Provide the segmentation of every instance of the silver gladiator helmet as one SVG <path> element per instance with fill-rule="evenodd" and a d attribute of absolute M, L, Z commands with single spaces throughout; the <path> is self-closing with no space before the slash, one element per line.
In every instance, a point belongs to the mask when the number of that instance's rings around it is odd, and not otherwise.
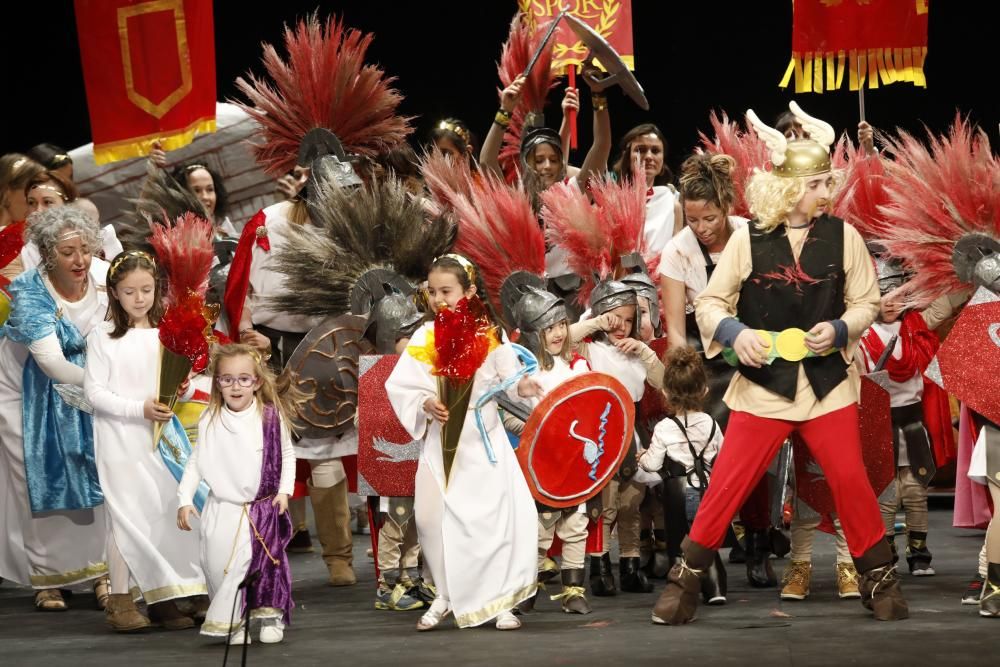
<path fill-rule="evenodd" d="M 888 254 L 887 249 L 880 244 L 873 242 L 868 242 L 868 248 L 874 259 L 880 295 L 884 296 L 906 283 L 911 276 L 901 260 Z"/>
<path fill-rule="evenodd" d="M 626 270 L 630 271 L 621 278 L 621 282 L 633 289 L 638 296 L 647 299 L 650 317 L 655 336 L 659 338 L 662 334 L 662 328 L 658 289 L 647 271 L 645 262 L 637 252 L 622 256 L 621 263 Z"/>
<path fill-rule="evenodd" d="M 563 299 L 544 290 L 531 286 L 526 286 L 521 297 L 514 308 L 515 320 L 521 336 L 520 343 L 530 350 L 547 354 L 541 342 L 541 335 L 544 330 L 562 321 L 568 321 L 568 315 Z"/>
<path fill-rule="evenodd" d="M 394 354 L 396 342 L 400 339 L 411 337 L 425 317 L 417 308 L 412 299 L 398 293 L 392 293 L 384 296 L 377 301 L 369 313 L 365 329 L 367 336 L 374 327 L 375 352 L 379 354 Z"/>
<path fill-rule="evenodd" d="M 633 306 L 638 310 L 637 294 L 634 288 L 620 281 L 614 280 L 598 281 L 591 293 L 589 301 L 592 315 L 596 317 L 621 306 Z M 639 327 L 638 314 L 636 312 L 630 336 L 638 337 Z"/>

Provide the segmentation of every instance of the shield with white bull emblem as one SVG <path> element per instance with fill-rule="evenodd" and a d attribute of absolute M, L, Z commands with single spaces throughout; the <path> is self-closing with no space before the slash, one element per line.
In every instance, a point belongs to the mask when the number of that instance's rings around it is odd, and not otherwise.
<path fill-rule="evenodd" d="M 575 376 L 550 391 L 532 412 L 525 426 L 517 451 L 517 456 L 532 494 L 539 503 L 552 508 L 573 507 L 597 495 L 614 476 L 631 447 L 635 416 L 635 406 L 626 388 L 612 376 L 601 373 L 591 372 Z"/>
<path fill-rule="evenodd" d="M 422 442 L 413 439 L 399 421 L 390 403 L 386 389 L 386 383 L 400 356 L 394 355 L 361 355 L 359 363 L 358 398 L 358 495 L 390 497 L 412 497 L 414 493 L 414 481 Z"/>

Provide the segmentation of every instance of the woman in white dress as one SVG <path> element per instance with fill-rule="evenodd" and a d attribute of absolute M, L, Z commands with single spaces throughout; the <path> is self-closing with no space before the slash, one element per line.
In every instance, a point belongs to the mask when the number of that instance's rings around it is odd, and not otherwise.
<path fill-rule="evenodd" d="M 108 548 L 111 584 L 107 621 L 115 631 L 127 632 L 143 629 L 152 621 L 172 630 L 194 627 L 194 621 L 179 611 L 174 600 L 208 593 L 199 561 L 198 535 L 191 533 L 177 534 L 173 506 L 178 484 L 154 446 L 152 422 L 165 422 L 173 418 L 170 409 L 156 400 L 161 350 L 157 326 L 163 313 L 155 260 L 142 250 L 121 253 L 112 260 L 107 279 L 109 291 L 109 320 L 90 333 L 84 386 L 86 397 L 94 407 L 94 439 L 97 464 L 109 519 Z M 149 621 L 136 610 L 130 590 L 131 579 L 148 605 Z"/>
<path fill-rule="evenodd" d="M 644 235 L 647 251 L 651 256 L 659 254 L 671 238 L 682 229 L 683 221 L 677 190 L 672 185 L 672 175 L 665 162 L 666 140 L 661 130 L 653 123 L 644 123 L 633 128 L 624 135 L 620 143 L 620 156 L 611 169 L 618 180 L 629 178 L 644 178 L 647 187 Z"/>
<path fill-rule="evenodd" d="M 0 333 L 0 516 L 7 540 L 0 544 L 0 577 L 35 588 L 37 609 L 58 612 L 68 608 L 59 588 L 94 579 L 99 605 L 106 600 L 105 519 L 94 456 L 91 418 L 65 402 L 55 389 L 55 384 L 83 386 L 86 334 L 104 318 L 107 302 L 104 286 L 108 264 L 92 255 L 99 245 L 97 224 L 77 209 L 65 206 L 33 214 L 28 227 L 28 239 L 42 251 L 43 265 L 20 274 L 7 288 L 13 299 L 13 311 Z"/>
<path fill-rule="evenodd" d="M 433 322 L 417 330 L 385 385 L 396 416 L 414 439 L 424 441 L 415 481 L 415 517 L 422 553 L 439 595 L 418 623 L 417 630 L 430 630 L 452 611 L 459 627 L 475 627 L 496 618 L 497 630 L 515 630 L 522 624 L 510 611 L 536 591 L 537 515 L 535 505 L 493 402 L 484 405 L 481 416 L 497 462 L 491 464 L 473 414 L 466 414 L 454 460 L 447 478 L 442 448 L 442 425 L 449 420 L 448 410 L 438 397 L 438 382 L 429 363 L 417 358 L 435 332 Z M 428 275 L 427 298 L 435 309 L 456 307 L 461 300 L 477 298 L 476 271 L 470 261 L 447 254 L 435 260 Z M 511 346 L 502 343 L 490 352 L 474 377 L 469 403 L 470 410 L 486 391 L 519 371 L 519 364 Z M 538 393 L 537 383 L 526 377 L 517 384 L 519 394 L 525 397 Z"/>

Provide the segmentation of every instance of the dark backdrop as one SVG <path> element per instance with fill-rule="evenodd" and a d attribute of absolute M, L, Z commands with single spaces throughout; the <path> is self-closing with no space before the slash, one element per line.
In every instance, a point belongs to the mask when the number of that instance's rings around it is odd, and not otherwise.
<path fill-rule="evenodd" d="M 280 41 L 282 26 L 313 10 L 342 13 L 350 25 L 377 34 L 368 57 L 394 76 L 406 97 L 402 112 L 418 116 L 416 139 L 423 142 L 435 121 L 448 114 L 465 120 L 482 135 L 488 128 L 497 105 L 495 62 L 516 4 L 513 0 L 420 1 L 368 0 L 320 2 L 316 0 L 218 1 L 215 5 L 218 99 L 234 97 L 233 79 L 249 69 L 259 72 L 260 41 Z M 748 106 L 769 120 L 786 107 L 792 93 L 777 86 L 790 54 L 791 0 L 733 1 L 633 0 L 636 75 L 646 90 L 652 109 L 644 113 L 614 90 L 609 101 L 616 139 L 633 124 L 650 120 L 659 124 L 668 137 L 669 162 L 675 167 L 697 141 L 697 130 L 709 130 L 708 111 L 717 107 L 739 117 Z M 0 152 L 25 149 L 44 140 L 71 148 L 91 140 L 71 0 L 47 3 L 6 3 L 2 11 L 5 58 L 5 107 Z M 865 93 L 868 121 L 881 128 L 944 129 L 959 109 L 985 128 L 997 146 L 996 36 L 985 13 L 989 4 L 964 0 L 932 2 L 926 90 L 903 83 Z M 857 125 L 857 94 L 845 90 L 798 96 L 804 109 L 831 122 L 839 130 Z M 550 124 L 558 123 L 558 96 L 554 94 L 548 107 Z M 587 146 L 589 113 L 584 112 L 580 137 Z"/>

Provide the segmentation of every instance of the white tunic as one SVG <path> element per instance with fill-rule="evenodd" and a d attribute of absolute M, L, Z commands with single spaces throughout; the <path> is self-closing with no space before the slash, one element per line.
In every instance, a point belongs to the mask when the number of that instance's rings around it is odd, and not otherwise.
<path fill-rule="evenodd" d="M 704 290 L 708 282 L 705 259 L 697 238 L 692 229 L 686 225 L 678 234 L 667 242 L 663 248 L 658 269 L 661 275 L 685 284 L 687 310 L 691 312 L 695 298 Z M 738 216 L 729 216 L 729 221 L 733 230 L 745 226 L 749 220 Z M 717 262 L 722 252 L 709 254 L 712 261 Z"/>
<path fill-rule="evenodd" d="M 238 619 L 230 626 L 230 620 L 239 585 L 245 578 L 252 556 L 251 530 L 244 511 L 244 504 L 254 501 L 259 490 L 263 455 L 263 415 L 255 401 L 240 413 L 223 406 L 215 417 L 207 409 L 198 424 L 198 444 L 188 461 L 177 492 L 179 508 L 190 504 L 201 480 L 209 484 L 210 492 L 200 519 L 200 554 L 202 567 L 206 575 L 211 603 L 200 634 L 211 636 L 227 636 L 232 629 L 239 625 Z M 281 432 L 282 465 L 279 492 L 291 495 L 294 490 L 295 456 L 289 431 L 283 422 Z M 281 610 L 264 609 L 250 611 L 253 617 L 281 618 Z"/>
<path fill-rule="evenodd" d="M 674 190 L 666 186 L 653 186 L 651 195 L 647 194 L 646 207 L 646 217 L 644 225 L 644 237 L 646 245 L 646 252 L 651 255 L 658 255 L 673 236 L 676 224 L 675 215 L 675 207 L 678 197 Z"/>
<path fill-rule="evenodd" d="M 682 464 L 689 473 L 694 469 L 694 459 L 688 442 L 705 461 L 710 462 L 716 458 L 723 443 L 723 431 L 709 414 L 701 412 L 693 412 L 677 417 L 686 430 L 682 431 L 672 419 L 666 418 L 660 421 L 654 429 L 649 447 L 639 459 L 639 466 L 650 472 L 656 472 L 662 469 L 665 458 Z"/>
<path fill-rule="evenodd" d="M 134 581 L 148 604 L 205 593 L 207 589 L 198 558 L 198 538 L 196 534 L 177 530 L 174 502 L 178 485 L 153 445 L 152 423 L 143 417 L 143 401 L 157 396 L 160 349 L 158 329 L 132 329 L 119 339 L 110 338 L 111 322 L 106 322 L 88 335 L 88 355 L 84 386 L 87 398 L 94 406 L 95 451 L 98 470 L 113 537 Z"/>
<path fill-rule="evenodd" d="M 592 370 L 606 374 L 616 378 L 624 385 L 635 403 L 640 401 L 644 393 L 647 374 L 647 369 L 638 356 L 625 354 L 608 342 L 596 341 L 587 344 L 587 352 Z"/>
<path fill-rule="evenodd" d="M 249 274 L 250 291 L 249 296 L 253 324 L 263 325 L 281 331 L 302 333 L 307 332 L 323 318 L 289 314 L 271 309 L 267 299 L 285 291 L 286 276 L 276 271 L 274 267 L 276 254 L 287 245 L 287 229 L 292 223 L 286 217 L 292 204 L 288 202 L 280 202 L 264 209 L 265 219 L 264 227 L 267 234 L 270 250 L 265 250 L 255 243 L 253 244 Z"/>
<path fill-rule="evenodd" d="M 30 510 L 24 464 L 22 406 L 23 370 L 30 352 L 27 347 L 3 338 L 0 342 L 0 535 L 0 578 L 39 589 L 63 587 L 105 575 L 107 571 L 105 552 L 106 521 L 104 506 L 86 510 L 48 512 L 35 515 Z M 105 317 L 107 306 L 105 283 L 108 264 L 95 257 L 91 265 L 88 292 L 81 301 L 72 303 L 63 301 L 47 281 L 47 286 L 57 305 L 84 336 Z M 59 344 L 53 333 L 50 337 L 58 350 Z"/>
<path fill-rule="evenodd" d="M 424 439 L 415 485 L 415 517 L 421 549 L 441 598 L 448 599 L 460 627 L 476 626 L 488 621 L 536 593 L 537 509 L 499 418 L 495 402 L 488 403 L 481 413 L 498 462 L 492 465 L 487 457 L 472 406 L 490 387 L 518 372 L 518 362 L 510 345 L 503 345 L 491 352 L 475 376 L 468 410 L 448 483 L 445 485 L 440 424 L 430 420 L 423 407 L 425 400 L 438 397 L 437 382 L 429 366 L 404 352 L 385 385 L 392 405 L 400 421 L 414 439 Z M 427 324 L 415 333 L 409 345 L 421 348 L 434 324 Z"/>

